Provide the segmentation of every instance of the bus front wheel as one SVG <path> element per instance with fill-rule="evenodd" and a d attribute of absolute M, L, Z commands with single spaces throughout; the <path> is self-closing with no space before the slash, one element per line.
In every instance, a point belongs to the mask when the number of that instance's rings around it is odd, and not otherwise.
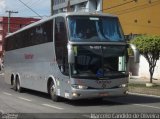
<path fill-rule="evenodd" d="M 52 100 L 56 102 L 60 101 L 60 97 L 56 95 L 56 88 L 54 83 L 53 80 L 50 84 L 49 88 L 49 92 Z"/>
<path fill-rule="evenodd" d="M 22 91 L 22 87 L 20 86 L 20 82 L 18 77 L 16 80 L 16 88 L 19 93 L 23 92 Z"/>
<path fill-rule="evenodd" d="M 13 90 L 17 91 L 17 84 L 15 78 L 13 81 L 13 85 L 12 83 L 13 87 Z"/>

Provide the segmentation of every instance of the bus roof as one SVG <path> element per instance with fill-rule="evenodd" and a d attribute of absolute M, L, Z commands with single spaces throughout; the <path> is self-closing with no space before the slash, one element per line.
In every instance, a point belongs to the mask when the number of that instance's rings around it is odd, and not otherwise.
<path fill-rule="evenodd" d="M 60 13 L 52 16 L 48 18 L 43 19 L 28 25 L 12 33 L 9 33 L 6 37 L 6 38 L 18 33 L 33 27 L 37 25 L 41 24 L 54 18 L 60 16 L 64 17 L 71 16 L 104 16 L 113 17 L 117 17 L 117 16 L 109 14 L 101 13 L 86 12 L 66 12 L 64 13 Z"/>

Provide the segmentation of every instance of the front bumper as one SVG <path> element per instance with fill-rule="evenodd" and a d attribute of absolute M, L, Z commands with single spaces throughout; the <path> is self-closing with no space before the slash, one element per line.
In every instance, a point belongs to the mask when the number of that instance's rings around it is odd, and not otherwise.
<path fill-rule="evenodd" d="M 108 97 L 123 96 L 127 95 L 128 88 L 126 86 L 125 88 L 121 88 L 107 89 L 95 89 L 97 90 L 93 89 L 95 90 L 91 89 L 93 90 L 89 89 L 82 90 L 78 89 L 72 89 L 72 91 L 70 95 L 70 99 L 77 100 L 75 99 L 80 99 L 95 98 L 99 98 Z"/>

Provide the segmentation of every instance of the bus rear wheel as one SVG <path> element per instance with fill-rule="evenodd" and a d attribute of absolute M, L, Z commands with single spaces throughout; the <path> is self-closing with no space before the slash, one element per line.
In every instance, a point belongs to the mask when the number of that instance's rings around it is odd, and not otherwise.
<path fill-rule="evenodd" d="M 56 102 L 60 101 L 60 97 L 56 95 L 56 88 L 54 83 L 53 80 L 50 84 L 49 89 L 49 93 L 51 97 L 52 100 Z"/>

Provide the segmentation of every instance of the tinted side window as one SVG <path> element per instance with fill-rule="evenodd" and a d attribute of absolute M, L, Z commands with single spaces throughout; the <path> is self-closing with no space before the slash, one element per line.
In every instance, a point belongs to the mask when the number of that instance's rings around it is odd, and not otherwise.
<path fill-rule="evenodd" d="M 24 31 L 18 33 L 14 35 L 9 37 L 6 39 L 6 43 L 5 48 L 6 46 L 6 51 L 22 48 L 36 45 L 44 43 L 51 42 L 53 41 L 53 20 L 49 20 L 51 21 L 48 21 L 44 23 L 33 27 Z"/>
<path fill-rule="evenodd" d="M 53 20 L 49 21 L 46 21 L 48 22 L 39 25 L 30 29 L 29 32 L 29 37 L 30 41 L 29 45 L 32 46 L 32 45 L 36 45 L 49 42 L 52 42 L 53 38 Z"/>

